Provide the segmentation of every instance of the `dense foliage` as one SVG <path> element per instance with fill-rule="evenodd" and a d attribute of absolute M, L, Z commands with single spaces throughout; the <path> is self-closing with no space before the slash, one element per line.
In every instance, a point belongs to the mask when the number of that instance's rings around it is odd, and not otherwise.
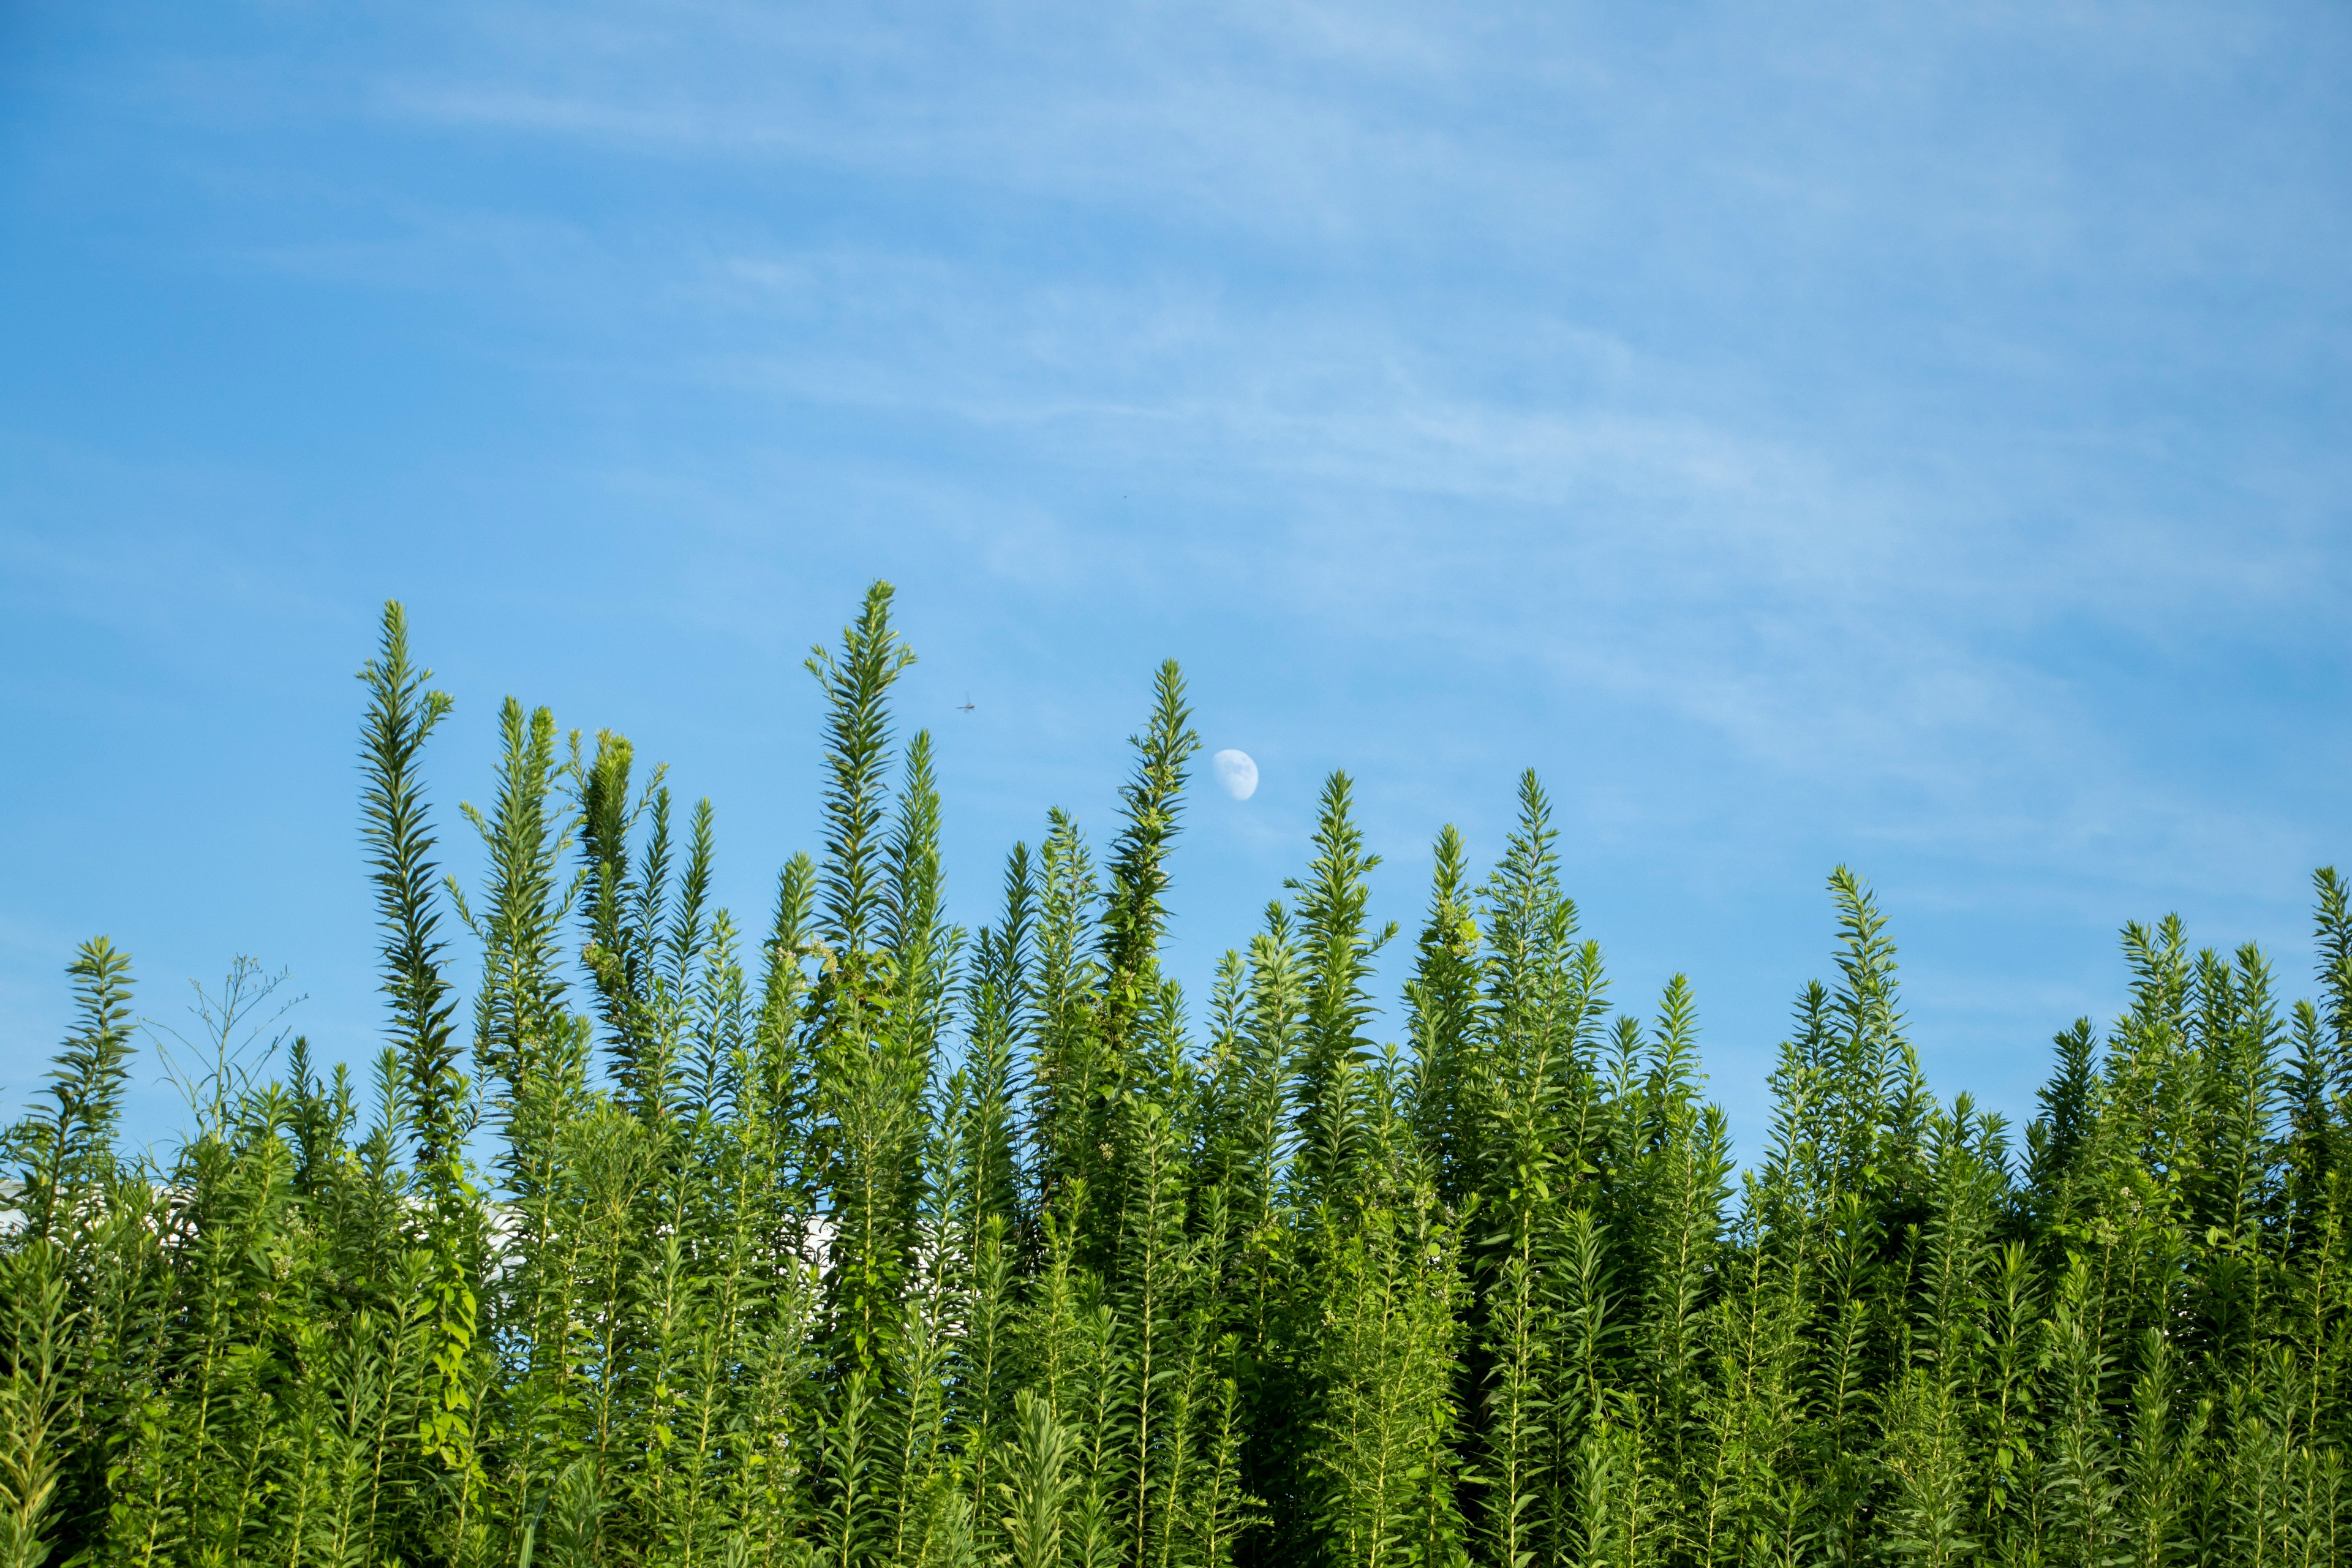
<path fill-rule="evenodd" d="M 1370 854 L 1335 773 L 1305 868 L 1194 1008 L 1159 967 L 1169 861 L 1195 742 L 1177 668 L 1161 668 L 1114 838 L 1099 857 L 1067 815 L 1009 858 L 998 917 L 969 932 L 943 918 L 930 740 L 894 738 L 887 697 L 908 654 L 878 584 L 836 646 L 808 661 L 825 699 L 823 856 L 793 859 L 756 941 L 710 901 L 715 829 L 608 732 L 585 744 L 509 700 L 491 802 L 463 816 L 485 846 L 485 883 L 467 893 L 442 876 L 419 761 L 447 701 L 412 662 L 397 605 L 365 680 L 363 823 L 382 922 L 388 1040 L 365 1090 L 295 1043 L 271 1082 L 222 1057 L 190 1076 L 194 1132 L 160 1165 L 122 1152 L 115 1130 L 134 1038 L 129 961 L 100 938 L 72 966 L 81 1011 L 42 1103 L 11 1131 L 19 1215 L 0 1262 L 0 1563 L 1110 1565 L 1325 1564 L 2315 1563 L 2352 1561 L 2345 1535 L 2352 926 L 2342 880 L 2318 874 L 2319 1003 L 2284 1005 L 2262 952 L 2192 951 L 2177 921 L 2125 931 L 2132 1004 L 2104 1037 L 2074 1023 L 2020 1148 L 1997 1116 L 1931 1096 L 1903 1028 L 1893 946 L 1867 888 L 1838 871 L 1836 980 L 1799 995 L 1765 1159 L 1735 1173 L 1721 1111 L 1702 1098 L 1690 990 L 1675 979 L 1647 1019 L 1609 1001 L 1600 948 L 1579 934 L 1542 790 L 1529 774 L 1506 853 L 1481 881 L 1447 829 L 1402 995 L 1401 1046 L 1375 1041 Z"/>

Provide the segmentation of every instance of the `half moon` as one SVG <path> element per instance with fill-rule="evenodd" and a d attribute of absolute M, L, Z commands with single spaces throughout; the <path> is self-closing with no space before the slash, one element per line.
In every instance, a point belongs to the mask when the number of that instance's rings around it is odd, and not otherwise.
<path fill-rule="evenodd" d="M 1212 759 L 1212 770 L 1219 784 L 1229 795 L 1237 800 L 1246 800 L 1254 795 L 1259 781 L 1259 773 L 1256 763 L 1248 754 L 1238 750 L 1228 749 L 1217 752 Z"/>

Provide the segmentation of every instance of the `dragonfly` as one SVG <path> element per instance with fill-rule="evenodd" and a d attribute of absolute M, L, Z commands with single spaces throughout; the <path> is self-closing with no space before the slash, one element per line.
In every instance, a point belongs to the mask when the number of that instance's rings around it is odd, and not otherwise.
<path fill-rule="evenodd" d="M 966 700 L 963 704 L 959 705 L 958 710 L 967 712 L 975 710 L 975 705 L 971 700 L 968 690 Z"/>

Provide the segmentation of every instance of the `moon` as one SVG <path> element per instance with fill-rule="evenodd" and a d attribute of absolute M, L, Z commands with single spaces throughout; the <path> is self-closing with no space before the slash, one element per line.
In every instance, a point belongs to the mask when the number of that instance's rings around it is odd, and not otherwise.
<path fill-rule="evenodd" d="M 1256 763 L 1248 754 L 1238 750 L 1227 749 L 1217 752 L 1211 760 L 1212 770 L 1218 783 L 1235 800 L 1246 800 L 1254 795 L 1259 781 L 1259 773 Z"/>

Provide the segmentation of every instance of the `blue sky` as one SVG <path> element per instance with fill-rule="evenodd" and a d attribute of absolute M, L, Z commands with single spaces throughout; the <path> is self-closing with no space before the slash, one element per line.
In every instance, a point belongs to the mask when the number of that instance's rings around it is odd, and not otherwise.
<path fill-rule="evenodd" d="M 2349 862 L 2347 351 L 2352 351 L 2352 18 L 2338 5 L 1760 6 L 456 5 L 11 5 L 0 25 L 0 1088 L 17 1101 L 64 1028 L 70 948 L 100 930 L 132 950 L 155 1017 L 247 952 L 309 996 L 291 1017 L 329 1055 L 368 1056 L 377 1025 L 354 800 L 355 682 L 381 600 L 399 596 L 458 709 L 433 757 L 454 865 L 467 866 L 455 805 L 485 795 L 499 699 L 551 703 L 563 725 L 619 728 L 718 809 L 726 895 L 749 912 L 815 826 L 814 691 L 798 659 L 886 575 L 918 653 L 900 712 L 940 738 L 954 912 L 985 920 L 1002 853 L 1061 803 L 1102 836 L 1156 660 L 1184 662 L 1208 745 L 1252 752 L 1265 782 L 1247 804 L 1201 790 L 1177 863 L 1175 968 L 1194 988 L 1301 862 L 1319 778 L 1348 767 L 1381 868 L 1378 911 L 1412 926 L 1438 826 L 1459 823 L 1482 864 L 1500 849 L 1518 769 L 1538 767 L 1556 797 L 1568 878 L 1628 1006 L 1691 974 L 1713 1083 L 1750 1152 L 1790 998 L 1829 965 L 1828 868 L 1848 860 L 1876 883 L 1902 947 L 1913 1032 L 1936 1087 L 2024 1117 L 2055 1028 L 2119 1005 L 2118 924 L 2179 910 L 2202 942 L 2266 943 L 2294 992 L 2306 990 L 2308 871 Z M 176 1124 L 166 1090 L 136 1107 L 145 1136 Z"/>

